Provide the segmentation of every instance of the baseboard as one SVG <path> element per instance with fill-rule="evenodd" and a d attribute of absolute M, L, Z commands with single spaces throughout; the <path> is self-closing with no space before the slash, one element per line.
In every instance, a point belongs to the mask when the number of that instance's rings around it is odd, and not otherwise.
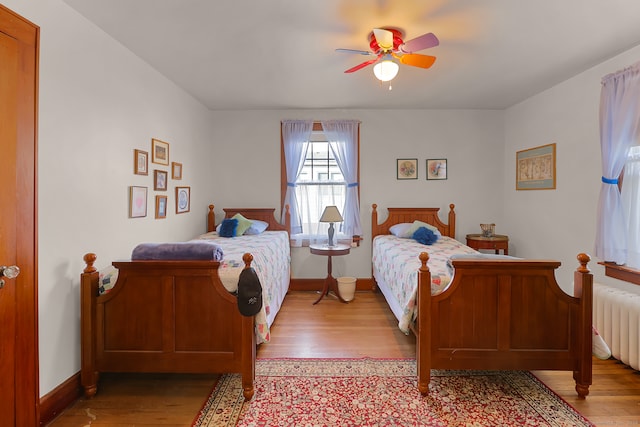
<path fill-rule="evenodd" d="M 58 386 L 50 392 L 40 398 L 40 426 L 44 426 L 50 422 L 61 413 L 70 406 L 81 396 L 82 390 L 79 372 Z"/>
<path fill-rule="evenodd" d="M 307 279 L 297 278 L 291 278 L 290 283 L 289 289 L 295 291 L 320 291 L 323 287 L 325 280 L 324 278 L 320 279 L 313 278 Z M 374 290 L 374 283 L 372 278 L 357 278 L 356 283 L 356 290 L 361 291 Z"/>

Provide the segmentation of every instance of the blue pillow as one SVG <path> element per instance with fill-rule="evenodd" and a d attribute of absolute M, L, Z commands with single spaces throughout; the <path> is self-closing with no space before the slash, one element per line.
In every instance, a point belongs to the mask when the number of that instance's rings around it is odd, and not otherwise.
<path fill-rule="evenodd" d="M 233 237 L 236 235 L 236 231 L 238 224 L 238 220 L 234 218 L 229 219 L 224 219 L 221 224 L 219 234 L 222 237 Z"/>
<path fill-rule="evenodd" d="M 414 232 L 412 237 L 418 242 L 422 244 L 429 245 L 433 244 L 438 240 L 438 236 L 434 232 L 429 229 L 425 227 L 420 227 Z"/>

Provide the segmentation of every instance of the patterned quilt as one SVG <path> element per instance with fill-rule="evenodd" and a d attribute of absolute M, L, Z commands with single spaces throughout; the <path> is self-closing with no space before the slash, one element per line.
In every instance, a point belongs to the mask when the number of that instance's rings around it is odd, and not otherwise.
<path fill-rule="evenodd" d="M 395 299 L 401 311 L 399 318 L 399 328 L 405 333 L 409 333 L 409 327 L 415 316 L 417 289 L 417 277 L 420 266 L 419 254 L 424 251 L 429 254 L 428 266 L 430 270 L 432 279 L 431 288 L 432 294 L 440 293 L 447 287 L 451 280 L 451 276 L 446 262 L 453 254 L 475 254 L 479 253 L 454 239 L 443 236 L 433 245 L 423 245 L 411 238 L 401 238 L 391 235 L 382 235 L 374 237 L 373 244 L 373 273 L 376 280 L 379 284 L 387 286 L 388 290 L 384 295 Z"/>
<path fill-rule="evenodd" d="M 219 237 L 215 231 L 201 235 L 198 239 L 212 240 L 222 248 L 224 256 L 219 269 L 219 275 L 225 288 L 231 292 L 235 292 L 237 288 L 238 278 L 244 266 L 242 256 L 248 252 L 252 254 L 254 258 L 251 265 L 255 269 L 263 289 L 263 308 L 255 317 L 257 339 L 259 343 L 270 341 L 270 334 L 269 329 L 280 307 L 288 289 L 290 277 L 290 249 L 288 233 L 284 231 L 266 231 L 257 235 L 246 235 L 230 238 Z"/>

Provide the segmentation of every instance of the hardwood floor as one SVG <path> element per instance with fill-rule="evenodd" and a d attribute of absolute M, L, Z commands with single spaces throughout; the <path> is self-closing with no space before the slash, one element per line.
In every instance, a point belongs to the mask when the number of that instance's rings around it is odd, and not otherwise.
<path fill-rule="evenodd" d="M 271 342 L 258 346 L 258 358 L 352 358 L 361 357 L 384 358 L 412 358 L 415 353 L 415 339 L 399 332 L 397 322 L 381 295 L 368 292 L 358 292 L 350 304 L 342 304 L 330 296 L 313 306 L 317 294 L 312 292 L 290 292 L 271 330 Z M 98 394 L 92 400 L 80 399 L 49 425 L 58 427 L 85 426 L 189 426 L 200 409 L 215 380 L 215 375 L 111 375 L 102 375 Z M 541 371 L 534 372 L 545 384 L 596 425 L 604 427 L 640 426 L 640 373 L 612 359 L 605 361 L 594 359 L 593 384 L 587 399 L 577 399 L 571 372 Z"/>

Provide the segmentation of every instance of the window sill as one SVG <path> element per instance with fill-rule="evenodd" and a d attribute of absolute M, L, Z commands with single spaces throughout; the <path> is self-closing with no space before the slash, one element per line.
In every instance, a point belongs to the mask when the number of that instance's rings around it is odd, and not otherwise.
<path fill-rule="evenodd" d="M 640 270 L 635 269 L 609 262 L 597 262 L 605 267 L 605 275 L 609 277 L 615 278 L 621 280 L 638 285 L 640 285 Z"/>

